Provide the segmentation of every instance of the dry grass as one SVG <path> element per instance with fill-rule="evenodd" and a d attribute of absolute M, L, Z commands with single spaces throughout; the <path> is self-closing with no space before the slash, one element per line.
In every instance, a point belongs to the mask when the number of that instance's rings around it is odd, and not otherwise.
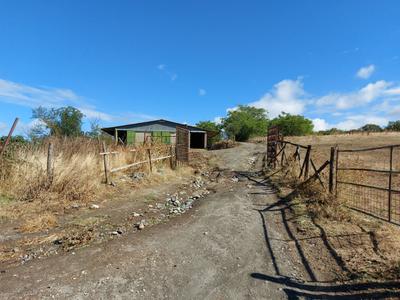
<path fill-rule="evenodd" d="M 288 145 L 286 151 L 290 164 L 274 175 L 274 181 L 280 184 L 283 197 L 287 197 L 291 204 L 291 209 L 300 230 L 308 234 L 319 234 L 320 230 L 324 230 L 327 241 L 342 260 L 350 273 L 360 279 L 400 279 L 399 257 L 400 249 L 399 227 L 347 209 L 345 205 L 355 206 L 359 205 L 368 210 L 378 211 L 378 209 L 387 210 L 387 191 L 379 194 L 364 190 L 339 191 L 339 198 L 337 199 L 326 192 L 317 181 L 306 185 L 300 184 L 298 178 L 301 162 L 297 162 L 290 157 L 295 151 L 295 147 Z M 337 145 L 342 149 L 354 149 L 399 144 L 400 134 L 396 133 L 367 134 L 323 136 L 289 137 L 284 139 L 303 145 L 312 145 L 312 158 L 317 168 L 329 159 L 330 147 Z M 377 150 L 370 152 L 362 152 L 351 154 L 342 153 L 339 166 L 387 169 L 388 165 L 388 151 Z M 340 180 L 373 185 L 387 188 L 387 177 L 378 174 L 355 171 L 347 171 L 338 173 Z M 400 151 L 394 151 L 394 168 L 400 171 Z M 393 197 L 394 208 L 400 209 L 400 199 Z M 304 159 L 304 149 L 301 153 L 301 158 Z M 325 183 L 328 174 L 324 172 Z M 311 175 L 314 170 L 310 170 Z"/>
<path fill-rule="evenodd" d="M 48 140 L 40 144 L 14 145 L 8 148 L 5 159 L 1 161 L 0 176 L 0 199 L 11 199 L 15 201 L 0 201 L 0 216 L 11 218 L 29 217 L 33 214 L 38 214 L 38 224 L 46 219 L 40 217 L 42 213 L 62 214 L 72 203 L 85 204 L 93 200 L 99 195 L 107 194 L 107 188 L 104 184 L 103 157 L 99 155 L 100 151 L 100 143 L 96 140 L 84 138 L 65 138 Z M 110 156 L 110 164 L 112 168 L 139 161 L 148 161 L 147 151 L 145 146 L 137 147 L 134 153 L 131 148 L 121 146 L 109 145 L 109 150 L 119 152 Z M 52 183 L 48 180 L 46 171 L 47 163 L 47 151 L 50 140 L 54 146 L 54 177 Z M 151 146 L 152 157 L 157 157 L 169 155 L 169 147 L 159 144 Z M 149 165 L 145 164 L 122 172 L 115 173 L 113 179 L 117 180 L 122 176 L 140 171 L 147 171 Z M 155 169 L 161 169 L 170 164 L 167 160 L 153 164 Z M 33 228 L 39 227 L 31 224 Z"/>
<path fill-rule="evenodd" d="M 22 232 L 37 232 L 50 229 L 55 227 L 58 224 L 57 219 L 53 214 L 47 212 L 39 215 L 34 215 L 30 218 L 25 221 L 25 223 L 18 229 Z"/>
<path fill-rule="evenodd" d="M 399 144 L 400 138 L 400 134 L 393 132 L 383 133 L 359 134 L 323 136 L 288 137 L 287 140 L 305 145 L 312 144 L 312 158 L 317 166 L 321 165 L 325 161 L 329 159 L 330 147 L 337 145 L 339 149 L 358 149 Z M 340 184 L 338 187 L 338 196 L 342 201 L 346 201 L 348 205 L 370 212 L 383 218 L 388 219 L 388 192 L 383 190 Z M 342 151 L 339 155 L 339 167 L 376 169 L 383 170 L 389 170 L 390 166 L 390 148 L 376 150 L 350 153 L 344 153 Z M 346 171 L 340 170 L 338 173 L 338 180 L 342 181 L 374 186 L 386 189 L 389 185 L 389 175 L 386 173 L 382 173 L 362 171 Z M 392 193 L 392 204 L 391 217 L 394 222 L 400 223 L 400 194 Z M 400 170 L 400 148 L 394 148 L 393 157 L 393 170 Z M 400 175 L 394 174 L 392 180 L 392 188 L 400 191 Z M 327 176 L 327 171 L 325 171 L 323 176 Z M 293 146 L 290 152 L 294 151 Z"/>

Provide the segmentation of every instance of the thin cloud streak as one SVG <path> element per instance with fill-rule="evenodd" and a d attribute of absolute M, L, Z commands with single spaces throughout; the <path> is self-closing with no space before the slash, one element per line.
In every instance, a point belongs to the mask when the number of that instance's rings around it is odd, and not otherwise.
<path fill-rule="evenodd" d="M 78 95 L 70 89 L 66 89 L 42 87 L 35 87 L 2 79 L 0 79 L 0 102 L 12 104 L 31 108 L 35 108 L 39 106 L 50 107 L 59 107 L 71 105 L 78 109 L 89 119 L 96 119 L 107 122 L 126 121 L 130 118 L 130 122 L 136 121 L 149 120 L 153 118 L 153 116 L 143 114 L 129 113 L 129 112 L 124 115 L 114 115 L 97 110 L 95 106 L 88 104 L 86 98 Z"/>
<path fill-rule="evenodd" d="M 158 70 L 170 78 L 171 81 L 175 81 L 178 77 L 178 75 L 174 72 L 173 72 L 168 69 L 166 64 L 159 64 L 157 67 Z"/>

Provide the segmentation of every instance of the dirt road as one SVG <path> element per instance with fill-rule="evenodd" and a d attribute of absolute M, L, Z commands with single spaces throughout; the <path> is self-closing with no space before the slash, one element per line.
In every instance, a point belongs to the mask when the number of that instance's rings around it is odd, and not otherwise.
<path fill-rule="evenodd" d="M 283 299 L 294 294 L 304 280 L 330 281 L 335 276 L 316 264 L 316 270 L 310 272 L 291 234 L 290 226 L 282 221 L 279 209 L 281 205 L 269 184 L 257 176 L 256 171 L 261 169 L 264 145 L 244 144 L 237 148 L 215 151 L 209 161 L 222 169 L 238 171 L 237 176 L 232 179 L 226 170 L 225 178 L 214 193 L 199 201 L 193 209 L 165 224 L 154 226 L 139 232 L 125 235 L 109 242 L 80 249 L 74 252 L 59 255 L 40 260 L 35 260 L 0 274 L 0 294 L 2 299 L 41 299 L 45 298 L 68 299 Z"/>

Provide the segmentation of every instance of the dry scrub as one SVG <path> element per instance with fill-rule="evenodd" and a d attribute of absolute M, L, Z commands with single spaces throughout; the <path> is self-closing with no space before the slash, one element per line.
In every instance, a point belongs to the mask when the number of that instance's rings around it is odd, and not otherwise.
<path fill-rule="evenodd" d="M 108 192 L 104 184 L 103 157 L 99 155 L 101 147 L 99 141 L 86 138 L 64 138 L 47 140 L 39 144 L 11 145 L 2 161 L 0 171 L 0 197 L 8 201 L 0 201 L 0 217 L 15 218 L 23 216 L 32 220 L 32 215 L 39 214 L 36 221 L 30 221 L 37 224 L 28 224 L 24 230 L 30 231 L 36 229 L 54 226 L 57 222 L 45 221 L 44 216 L 40 217 L 43 213 L 56 214 L 62 214 L 73 203 L 88 203 L 99 195 L 103 195 Z M 147 160 L 148 156 L 144 146 L 137 147 L 135 152 L 129 151 L 133 149 L 121 146 L 109 145 L 109 150 L 120 153 L 111 155 L 110 160 L 111 167 L 116 167 L 130 163 Z M 51 183 L 47 177 L 47 152 L 49 141 L 54 144 L 54 176 Z M 162 145 L 152 145 L 151 149 L 153 157 L 169 155 L 169 147 Z M 115 175 L 113 179 L 118 180 L 121 175 L 128 174 L 139 171 L 146 171 L 148 167 L 146 164 Z M 169 164 L 168 161 L 155 163 L 155 168 Z M 47 224 L 39 227 L 38 223 Z"/>
<path fill-rule="evenodd" d="M 38 215 L 33 215 L 28 219 L 25 222 L 19 229 L 23 232 L 36 232 L 53 228 L 57 225 L 57 221 L 56 217 L 52 214 L 45 212 L 45 213 Z"/>

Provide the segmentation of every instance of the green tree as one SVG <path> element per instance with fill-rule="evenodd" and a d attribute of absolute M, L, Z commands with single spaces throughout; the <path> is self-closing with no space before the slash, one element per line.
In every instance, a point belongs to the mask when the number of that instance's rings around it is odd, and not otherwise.
<path fill-rule="evenodd" d="M 335 128 L 332 128 L 330 129 L 316 132 L 320 135 L 328 135 L 343 134 L 345 131 Z"/>
<path fill-rule="evenodd" d="M 222 128 L 222 125 L 216 123 L 211 121 L 201 121 L 196 124 L 196 127 L 202 128 L 203 129 L 209 131 L 208 138 L 208 145 L 210 146 L 215 143 L 221 140 L 221 137 L 220 132 Z"/>
<path fill-rule="evenodd" d="M 400 120 L 396 120 L 398 121 L 391 121 L 389 122 L 387 127 L 386 128 L 387 130 L 394 131 L 400 131 Z"/>
<path fill-rule="evenodd" d="M 222 120 L 222 124 L 223 128 L 230 138 L 233 138 L 238 141 L 245 141 L 254 136 L 262 136 L 266 134 L 268 123 L 267 115 L 265 110 L 261 108 L 257 108 L 249 106 L 239 105 L 236 110 L 229 111 L 227 117 Z"/>
<path fill-rule="evenodd" d="M 56 108 L 50 108 L 40 107 L 33 109 L 32 113 L 32 117 L 41 120 L 35 131 L 41 132 L 45 132 L 45 128 L 49 130 L 50 135 L 63 136 L 78 136 L 83 134 L 81 129 L 82 125 L 82 120 L 84 116 L 82 112 L 75 108 L 70 106 L 68 106 L 55 109 Z"/>
<path fill-rule="evenodd" d="M 363 126 L 359 129 L 362 131 L 371 132 L 381 132 L 382 130 L 382 129 L 379 125 L 373 124 L 367 124 Z"/>
<path fill-rule="evenodd" d="M 271 120 L 270 124 L 278 126 L 280 133 L 284 136 L 296 136 L 307 135 L 312 133 L 314 127 L 312 121 L 300 115 L 292 115 L 288 113 L 283 113 Z"/>
<path fill-rule="evenodd" d="M 21 135 L 14 135 L 16 136 L 11 136 L 10 141 L 10 143 L 16 143 L 23 144 L 27 143 L 27 140 Z M 1 148 L 3 143 L 6 141 L 7 137 L 8 136 L 4 136 L 0 137 L 0 150 Z"/>
<path fill-rule="evenodd" d="M 204 129 L 204 130 L 213 131 L 217 132 L 221 130 L 222 125 L 216 124 L 215 122 L 209 121 L 201 121 L 197 123 L 196 126 L 197 127 Z"/>

